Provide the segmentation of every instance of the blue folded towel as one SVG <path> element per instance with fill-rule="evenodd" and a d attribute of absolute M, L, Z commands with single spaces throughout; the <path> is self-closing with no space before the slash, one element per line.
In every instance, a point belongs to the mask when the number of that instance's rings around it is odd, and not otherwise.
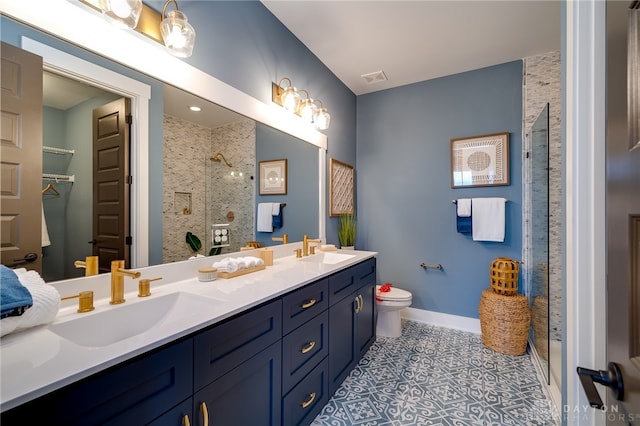
<path fill-rule="evenodd" d="M 277 215 L 273 215 L 272 218 L 272 227 L 275 228 L 280 228 L 283 226 L 283 222 L 282 207 L 280 207 L 279 212 Z"/>
<path fill-rule="evenodd" d="M 31 294 L 26 287 L 21 284 L 17 276 L 13 270 L 3 265 L 0 265 L 0 319 L 13 316 L 19 316 L 23 314 L 25 310 L 33 305 L 33 300 Z"/>
<path fill-rule="evenodd" d="M 463 217 L 457 216 L 456 217 L 457 232 L 462 233 L 471 233 L 472 231 L 472 218 L 471 216 L 467 217 Z"/>

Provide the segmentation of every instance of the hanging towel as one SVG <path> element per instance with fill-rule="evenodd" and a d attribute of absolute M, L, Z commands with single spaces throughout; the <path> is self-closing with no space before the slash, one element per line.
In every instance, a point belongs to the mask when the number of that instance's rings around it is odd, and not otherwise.
<path fill-rule="evenodd" d="M 32 307 L 26 310 L 23 315 L 16 317 L 10 317 L 0 320 L 0 337 L 12 332 L 27 328 L 49 323 L 54 320 L 59 310 L 60 304 L 60 295 L 56 288 L 49 284 L 46 284 L 40 275 L 35 271 L 22 268 L 14 270 L 21 284 L 25 286 L 32 296 L 33 302 Z"/>
<path fill-rule="evenodd" d="M 466 198 L 464 199 L 458 199 L 456 203 L 457 204 L 456 211 L 456 222 L 457 232 L 462 233 L 472 233 L 472 220 L 471 199 Z"/>
<path fill-rule="evenodd" d="M 272 226 L 274 229 L 278 229 L 282 227 L 283 225 L 282 211 L 281 204 L 279 203 L 273 203 L 272 214 Z"/>
<path fill-rule="evenodd" d="M 462 198 L 464 199 L 458 199 L 457 202 L 457 216 L 460 217 L 470 217 L 471 215 L 471 199 L 467 198 Z"/>
<path fill-rule="evenodd" d="M 257 224 L 257 232 L 273 232 L 273 227 L 272 223 L 273 219 L 273 203 L 258 203 Z"/>
<path fill-rule="evenodd" d="M 505 205 L 507 200 L 504 198 L 472 198 L 472 205 L 473 212 L 472 217 L 472 230 L 473 240 L 478 241 L 483 241 L 504 242 L 505 232 Z"/>
<path fill-rule="evenodd" d="M 48 231 L 46 220 L 45 218 L 44 207 L 42 207 L 42 228 L 41 234 L 42 232 L 41 240 L 42 238 L 41 247 L 43 247 L 50 246 L 51 244 L 49 236 Z"/>
<path fill-rule="evenodd" d="M 15 272 L 4 265 L 0 265 L 0 319 L 3 318 L 22 315 L 25 311 L 33 305 L 33 300 L 31 294 L 26 287 L 23 286 Z"/>

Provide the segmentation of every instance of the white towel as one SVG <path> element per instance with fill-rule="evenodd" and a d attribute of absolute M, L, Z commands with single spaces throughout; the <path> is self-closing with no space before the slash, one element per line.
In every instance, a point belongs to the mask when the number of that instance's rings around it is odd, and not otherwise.
<path fill-rule="evenodd" d="M 460 217 L 470 217 L 471 215 L 471 199 L 467 198 L 462 198 L 464 199 L 458 199 L 457 202 L 457 216 Z"/>
<path fill-rule="evenodd" d="M 29 271 L 23 268 L 13 270 L 20 281 L 31 293 L 33 301 L 33 306 L 25 311 L 21 316 L 9 317 L 0 320 L 0 337 L 15 331 L 32 327 L 53 321 L 57 314 L 60 306 L 60 296 L 56 288 L 46 283 L 36 271 Z"/>
<path fill-rule="evenodd" d="M 257 232 L 273 232 L 273 224 L 272 226 L 273 218 L 273 203 L 258 203 L 257 222 Z"/>
<path fill-rule="evenodd" d="M 41 247 L 44 247 L 52 245 L 51 244 L 48 232 L 48 230 L 45 217 L 44 208 L 43 206 L 42 208 L 42 225 L 41 238 L 42 242 L 41 243 Z"/>
<path fill-rule="evenodd" d="M 280 203 L 271 203 L 272 205 L 272 216 L 276 216 L 279 215 L 280 211 Z"/>
<path fill-rule="evenodd" d="M 472 221 L 472 230 L 473 240 L 478 241 L 483 241 L 504 242 L 505 234 L 505 204 L 507 200 L 503 198 L 472 198 L 472 205 L 473 210 Z"/>

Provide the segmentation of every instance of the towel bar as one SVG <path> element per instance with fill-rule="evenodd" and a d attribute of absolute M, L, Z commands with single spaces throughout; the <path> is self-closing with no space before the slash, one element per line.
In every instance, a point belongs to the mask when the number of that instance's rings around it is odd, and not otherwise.
<path fill-rule="evenodd" d="M 419 266 L 425 269 L 434 269 L 441 270 L 443 269 L 441 264 L 427 264 L 423 262 Z"/>
<path fill-rule="evenodd" d="M 457 199 L 453 199 L 455 200 L 451 200 L 452 205 L 453 204 L 457 204 Z M 510 200 L 506 199 L 505 198 L 505 202 L 507 202 Z"/>

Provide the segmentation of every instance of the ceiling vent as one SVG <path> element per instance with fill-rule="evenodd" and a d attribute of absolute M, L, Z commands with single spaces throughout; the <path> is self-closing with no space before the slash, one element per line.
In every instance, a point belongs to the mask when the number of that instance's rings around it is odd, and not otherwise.
<path fill-rule="evenodd" d="M 365 80 L 367 84 L 373 84 L 381 82 L 387 81 L 388 79 L 384 72 L 381 70 L 374 72 L 370 73 L 361 75 L 361 77 Z"/>

